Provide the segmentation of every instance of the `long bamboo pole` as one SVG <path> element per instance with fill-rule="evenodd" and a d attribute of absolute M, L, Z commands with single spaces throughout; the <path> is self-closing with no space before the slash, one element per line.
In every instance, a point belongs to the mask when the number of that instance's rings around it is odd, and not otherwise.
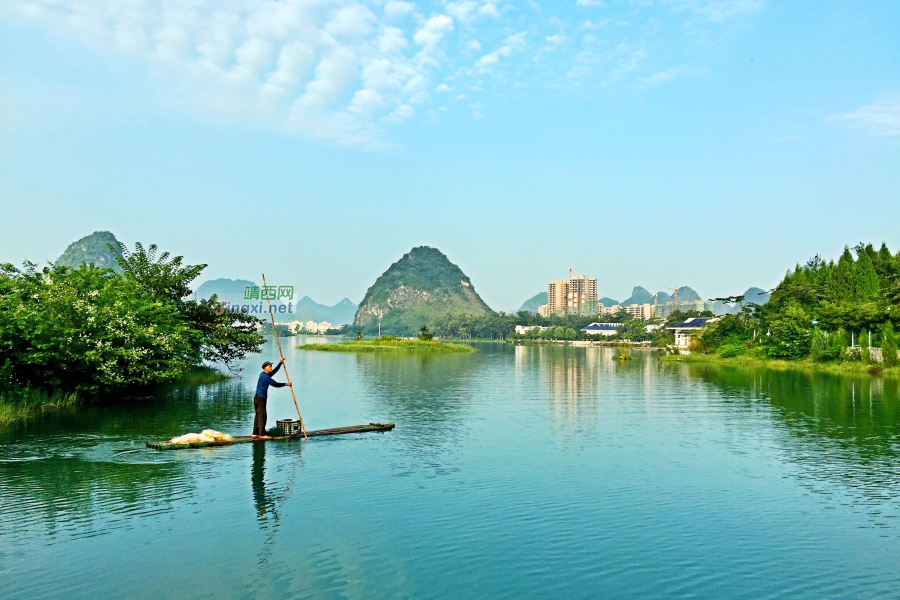
<path fill-rule="evenodd" d="M 264 286 L 263 287 L 263 292 L 266 297 L 269 308 L 269 312 L 273 330 L 281 359 L 284 360 L 284 356 L 282 350 L 275 325 L 274 319 L 274 315 L 271 309 L 271 302 L 267 290 L 267 286 L 264 274 L 262 276 Z M 304 436 L 304 438 L 308 440 L 304 424 L 292 385 L 289 385 L 295 406 Z M 283 361 L 282 364 L 288 385 L 292 383 L 291 382 L 286 365 Z"/>

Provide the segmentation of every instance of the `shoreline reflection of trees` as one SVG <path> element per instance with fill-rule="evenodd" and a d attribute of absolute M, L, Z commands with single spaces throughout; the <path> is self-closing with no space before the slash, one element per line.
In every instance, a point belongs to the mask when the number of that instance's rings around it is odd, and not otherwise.
<path fill-rule="evenodd" d="M 203 386 L 171 386 L 144 400 L 96 407 L 87 406 L 69 415 L 52 416 L 5 431 L 0 438 L 0 511 L 31 528 L 41 524 L 52 534 L 61 523 L 88 522 L 95 517 L 121 513 L 121 519 L 130 519 L 147 509 L 166 510 L 174 498 L 182 497 L 193 489 L 192 470 L 199 465 L 176 456 L 145 449 L 142 442 L 149 439 L 160 439 L 230 423 L 243 423 L 252 406 L 245 388 L 237 381 Z M 103 527 L 111 527 L 107 518 Z"/>
<path fill-rule="evenodd" d="M 776 436 L 777 443 L 788 453 L 789 460 L 803 467 L 806 476 L 818 481 L 825 480 L 838 483 L 855 494 L 863 494 L 868 504 L 888 502 L 900 487 L 900 466 L 897 461 L 900 444 L 900 384 L 897 380 L 823 373 L 733 367 L 718 365 L 693 365 L 686 371 L 691 375 L 715 386 L 729 399 L 747 402 L 764 401 L 772 408 L 771 414 L 782 426 L 776 430 L 788 435 Z"/>
<path fill-rule="evenodd" d="M 420 353 L 403 354 L 379 353 L 357 355 L 357 364 L 362 380 L 370 384 L 370 389 L 377 399 L 385 405 L 385 414 L 392 419 L 416 424 L 416 428 L 404 432 L 404 437 L 412 437 L 419 445 L 439 445 L 448 440 L 448 434 L 462 426 L 461 416 L 466 413 L 472 401 L 473 391 L 470 381 L 482 362 L 473 359 L 477 354 L 440 355 Z"/>
<path fill-rule="evenodd" d="M 76 523 L 90 527 L 97 516 L 104 516 L 103 522 L 95 526 L 105 530 L 117 528 L 146 511 L 168 510 L 173 498 L 182 496 L 194 487 L 183 463 L 142 463 L 98 462 L 76 457 L 53 457 L 43 460 L 24 460 L 4 463 L 0 469 L 0 513 L 5 515 L 6 531 L 13 539 L 47 534 L 52 536 Z"/>

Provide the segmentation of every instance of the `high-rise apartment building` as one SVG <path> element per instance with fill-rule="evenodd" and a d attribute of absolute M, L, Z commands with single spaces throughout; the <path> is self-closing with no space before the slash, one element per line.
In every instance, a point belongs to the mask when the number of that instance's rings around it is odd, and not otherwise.
<path fill-rule="evenodd" d="M 567 306 L 567 314 L 571 315 L 586 316 L 592 316 L 597 314 L 597 307 L 598 303 L 597 292 L 597 279 L 593 278 L 589 278 L 584 275 L 570 277 L 568 283 Z"/>
<path fill-rule="evenodd" d="M 569 286 L 567 280 L 562 279 L 548 282 L 548 300 L 546 312 L 548 315 L 557 314 L 565 315 L 567 311 L 567 302 L 569 291 Z"/>
<path fill-rule="evenodd" d="M 597 296 L 597 279 L 589 278 L 584 275 L 571 276 L 568 280 L 562 279 L 548 282 L 548 303 L 540 307 L 538 311 L 541 316 L 562 315 L 592 316 L 597 314 L 598 307 Z"/>

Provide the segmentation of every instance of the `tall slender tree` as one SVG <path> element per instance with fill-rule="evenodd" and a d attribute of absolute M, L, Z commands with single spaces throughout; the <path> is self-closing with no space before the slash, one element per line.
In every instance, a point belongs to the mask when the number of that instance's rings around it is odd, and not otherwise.
<path fill-rule="evenodd" d="M 854 272 L 855 262 L 849 248 L 846 246 L 838 262 L 833 270 L 830 292 L 834 300 L 839 302 L 852 300 L 854 296 L 855 281 Z"/>
<path fill-rule="evenodd" d="M 871 257 L 867 251 L 863 250 L 859 253 L 859 258 L 855 265 L 854 274 L 854 291 L 857 298 L 865 300 L 873 298 L 877 295 L 880 289 L 879 279 L 874 267 Z"/>

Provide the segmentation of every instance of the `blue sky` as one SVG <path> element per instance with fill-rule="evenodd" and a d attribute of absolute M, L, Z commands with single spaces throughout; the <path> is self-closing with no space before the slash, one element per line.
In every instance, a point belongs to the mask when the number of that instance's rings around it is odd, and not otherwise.
<path fill-rule="evenodd" d="M 128 244 L 142 240 L 210 265 L 206 277 L 260 278 L 293 284 L 319 302 L 358 301 L 377 276 L 414 245 L 435 245 L 463 268 L 490 306 L 511 310 L 569 269 L 597 277 L 601 294 L 623 299 L 634 287 L 691 286 L 706 297 L 743 292 L 748 286 L 772 287 L 788 267 L 818 252 L 829 258 L 860 240 L 900 245 L 900 2 L 769 2 L 762 0 L 702 0 L 527 2 L 202 1 L 196 2 L 12 0 L 0 6 L 0 261 L 53 260 L 72 241 L 97 229 L 109 229 Z"/>

